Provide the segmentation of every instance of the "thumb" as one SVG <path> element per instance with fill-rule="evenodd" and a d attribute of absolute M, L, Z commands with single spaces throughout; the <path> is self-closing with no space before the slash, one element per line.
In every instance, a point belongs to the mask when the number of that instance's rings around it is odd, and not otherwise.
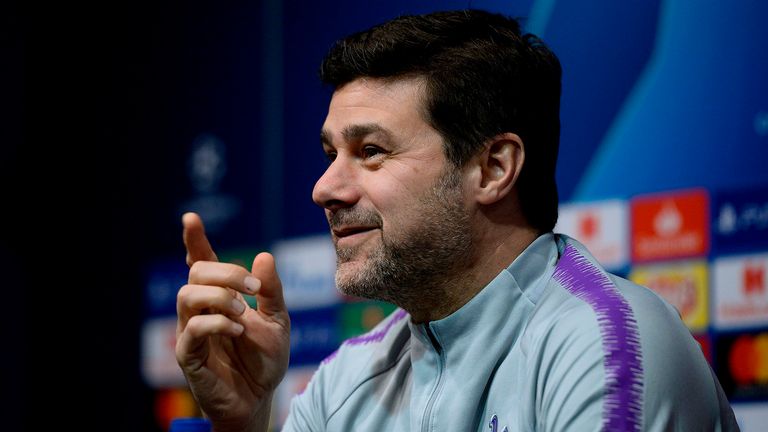
<path fill-rule="evenodd" d="M 183 239 L 187 252 L 187 264 L 190 266 L 198 261 L 219 261 L 211 246 L 205 234 L 204 226 L 202 221 L 197 213 L 189 212 L 182 215 L 183 233 Z"/>
<path fill-rule="evenodd" d="M 256 295 L 256 298 L 259 310 L 269 315 L 279 314 L 287 312 L 283 294 L 282 284 L 277 273 L 274 258 L 270 253 L 262 252 L 255 257 L 251 271 L 254 276 L 261 281 L 261 286 Z"/>

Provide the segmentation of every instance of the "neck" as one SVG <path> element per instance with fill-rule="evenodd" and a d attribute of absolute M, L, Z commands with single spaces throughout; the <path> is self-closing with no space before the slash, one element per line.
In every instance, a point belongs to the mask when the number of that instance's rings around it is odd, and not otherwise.
<path fill-rule="evenodd" d="M 429 299 L 422 297 L 417 304 L 399 305 L 409 312 L 414 323 L 424 323 L 444 318 L 458 310 L 473 298 L 505 268 L 519 256 L 539 235 L 537 231 L 527 226 L 512 225 L 489 226 L 475 233 L 475 247 L 471 259 L 459 263 L 451 269 L 446 269 L 445 277 L 427 289 L 438 294 Z"/>

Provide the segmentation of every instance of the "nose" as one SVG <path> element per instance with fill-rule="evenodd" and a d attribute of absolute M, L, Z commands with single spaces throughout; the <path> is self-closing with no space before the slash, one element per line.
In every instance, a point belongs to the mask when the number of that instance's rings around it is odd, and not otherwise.
<path fill-rule="evenodd" d="M 329 166 L 323 175 L 319 178 L 314 187 L 312 195 L 313 201 L 318 205 L 324 208 L 332 211 L 353 206 L 360 198 L 359 188 L 356 183 L 353 169 L 340 154 Z"/>

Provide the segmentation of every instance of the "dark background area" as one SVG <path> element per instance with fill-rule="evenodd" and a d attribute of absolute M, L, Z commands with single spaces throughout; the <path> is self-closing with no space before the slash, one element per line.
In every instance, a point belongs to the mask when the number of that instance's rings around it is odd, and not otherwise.
<path fill-rule="evenodd" d="M 186 149 L 198 130 L 209 130 L 230 141 L 239 138 L 254 143 L 258 135 L 258 96 L 252 87 L 234 88 L 242 83 L 259 83 L 258 53 L 259 41 L 247 37 L 255 33 L 247 28 L 259 20 L 259 6 L 237 1 L 221 5 L 212 1 L 194 5 L 138 5 L 130 2 L 123 10 L 110 10 L 87 45 L 86 55 L 96 64 L 89 68 L 87 80 L 92 93 L 92 124 L 97 132 L 94 153 L 100 155 L 106 162 L 95 164 L 106 172 L 95 172 L 96 179 L 107 179 L 105 188 L 86 188 L 83 223 L 80 229 L 91 244 L 82 245 L 88 258 L 106 253 L 106 257 L 95 260 L 108 271 L 91 280 L 101 281 L 81 295 L 81 306 L 98 311 L 80 326 L 81 359 L 80 372 L 86 382 L 93 383 L 93 398 L 85 416 L 94 424 L 104 424 L 105 419 L 120 419 L 120 430 L 144 430 L 155 421 L 151 407 L 152 391 L 146 387 L 139 373 L 139 345 L 138 330 L 141 326 L 141 295 L 136 295 L 144 283 L 141 270 L 149 257 L 173 255 L 183 257 L 178 204 L 179 197 L 188 194 L 188 184 L 185 180 Z M 257 163 L 246 152 L 235 159 L 245 164 Z M 234 224 L 228 228 L 242 233 L 247 227 Z M 252 61 L 240 61 L 246 55 L 254 56 Z M 258 220 L 252 220 L 253 227 L 259 227 Z M 81 271 L 91 273 L 90 265 Z"/>
<path fill-rule="evenodd" d="M 18 153 L 23 134 L 22 117 L 22 109 L 24 74 L 24 43 L 14 5 L 8 5 L 0 15 L 0 48 L 3 58 L 0 69 L 0 151 L 0 193 L 4 198 L 6 211 L 0 211 L 0 226 L 9 227 L 17 218 L 11 216 L 15 210 L 14 205 L 16 193 L 11 185 L 15 178 L 16 170 L 14 166 L 19 160 Z M 0 270 L 3 276 L 3 302 L 10 307 L 4 308 L 15 312 L 0 314 L 0 323 L 2 330 L 2 371 L 1 375 L 3 389 L 0 412 L 10 425 L 18 425 L 21 420 L 24 361 L 24 338 L 22 333 L 15 330 L 23 318 L 22 311 L 26 305 L 22 286 L 21 257 L 14 250 L 6 229 L 0 236 Z"/>
<path fill-rule="evenodd" d="M 187 148 L 196 130 L 205 129 L 227 138 L 255 141 L 259 130 L 258 98 L 253 87 L 233 87 L 245 82 L 259 83 L 259 41 L 247 27 L 258 21 L 260 6 L 238 1 L 216 6 L 211 2 L 190 6 L 133 2 L 60 6 L 37 10 L 30 5 L 7 4 L 0 20 L 3 27 L 3 186 L 7 204 L 3 213 L 2 267 L 5 275 L 4 351 L 3 408 L 10 430 L 36 430 L 44 424 L 73 424 L 77 430 L 143 430 L 155 423 L 152 409 L 153 391 L 145 385 L 139 371 L 143 268 L 150 256 L 183 256 L 178 200 L 190 189 L 184 175 Z M 245 153 L 239 160 L 246 164 L 255 162 Z M 254 60 L 241 61 L 246 52 Z"/>

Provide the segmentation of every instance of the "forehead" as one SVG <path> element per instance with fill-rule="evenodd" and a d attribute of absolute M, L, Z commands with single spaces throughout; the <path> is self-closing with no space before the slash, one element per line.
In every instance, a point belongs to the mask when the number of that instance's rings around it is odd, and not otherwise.
<path fill-rule="evenodd" d="M 411 129 L 424 127 L 426 124 L 423 119 L 423 106 L 424 84 L 423 80 L 418 78 L 390 79 L 386 80 L 374 78 L 360 78 L 346 84 L 335 91 L 330 102 L 328 114 L 323 129 L 329 132 L 334 133 L 355 124 L 376 124 L 396 132 L 400 130 L 406 131 Z"/>

